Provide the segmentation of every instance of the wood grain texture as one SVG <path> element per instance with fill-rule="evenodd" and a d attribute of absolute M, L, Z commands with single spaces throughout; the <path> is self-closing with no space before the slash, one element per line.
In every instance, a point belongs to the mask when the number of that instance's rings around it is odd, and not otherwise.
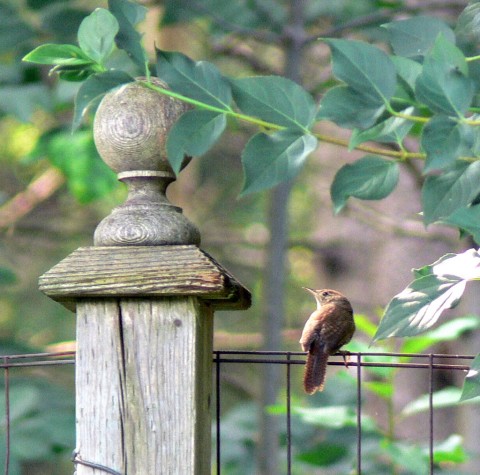
<path fill-rule="evenodd" d="M 80 298 L 101 297 L 146 297 L 192 295 L 208 301 L 216 308 L 229 308 L 240 309 L 249 307 L 251 300 L 250 293 L 231 275 L 212 258 L 194 245 L 184 246 L 155 246 L 93 247 L 79 248 L 39 278 L 39 287 L 42 292 L 71 309 L 75 308 L 76 303 Z"/>
<path fill-rule="evenodd" d="M 172 475 L 204 475 L 210 473 L 211 409 L 211 361 L 213 325 L 213 313 L 194 297 L 156 299 L 84 300 L 77 304 L 78 340 L 76 387 L 77 395 L 77 450 L 80 458 L 109 467 L 127 475 L 167 474 Z M 94 469 L 77 465 L 78 475 L 97 474 Z"/>

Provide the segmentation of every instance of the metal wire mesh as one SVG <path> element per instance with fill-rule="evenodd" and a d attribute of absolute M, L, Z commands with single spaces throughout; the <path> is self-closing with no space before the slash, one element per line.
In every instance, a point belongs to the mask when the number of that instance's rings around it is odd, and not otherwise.
<path fill-rule="evenodd" d="M 433 475 L 434 471 L 434 408 L 433 399 L 435 370 L 454 371 L 467 371 L 473 356 L 467 355 L 426 354 L 378 353 L 352 353 L 349 368 L 354 369 L 356 381 L 356 474 L 362 475 L 362 451 L 363 433 L 362 422 L 364 379 L 363 368 L 398 368 L 428 371 L 428 396 L 429 400 L 428 421 L 429 473 Z M 214 371 L 214 386 L 216 397 L 216 403 L 214 413 L 214 432 L 216 443 L 214 456 L 217 475 L 222 475 L 222 375 L 228 373 L 230 365 L 264 365 L 271 364 L 284 366 L 285 401 L 286 459 L 287 475 L 292 475 L 293 460 L 292 455 L 292 367 L 305 364 L 305 354 L 298 352 L 270 351 L 213 351 Z M 12 375 L 18 368 L 28 368 L 54 366 L 73 365 L 75 360 L 75 352 L 63 352 L 0 356 L 0 368 L 3 372 L 3 384 L 5 413 L 0 415 L 0 428 L 5 434 L 5 449 L 4 474 L 9 475 L 9 464 L 14 442 L 11 438 L 11 388 L 14 383 Z M 343 360 L 331 360 L 329 366 L 344 366 Z M 395 357 L 395 361 L 384 361 L 385 357 Z M 400 362 L 405 358 L 407 362 Z"/>

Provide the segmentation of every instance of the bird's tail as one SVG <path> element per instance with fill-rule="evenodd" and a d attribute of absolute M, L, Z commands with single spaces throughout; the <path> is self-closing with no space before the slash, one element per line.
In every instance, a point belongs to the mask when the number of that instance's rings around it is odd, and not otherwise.
<path fill-rule="evenodd" d="M 308 353 L 304 376 L 304 389 L 306 393 L 311 394 L 317 391 L 322 391 L 324 387 L 327 365 L 329 354 L 324 352 L 322 347 L 317 347 Z"/>

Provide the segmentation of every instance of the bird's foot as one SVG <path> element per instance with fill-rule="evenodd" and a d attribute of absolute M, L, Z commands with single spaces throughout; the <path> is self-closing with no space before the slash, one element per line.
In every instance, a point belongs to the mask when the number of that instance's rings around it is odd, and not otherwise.
<path fill-rule="evenodd" d="M 344 363 L 345 366 L 348 370 L 348 365 L 350 362 L 351 352 L 344 350 L 340 350 L 342 351 L 338 351 L 337 354 L 342 356 Z"/>

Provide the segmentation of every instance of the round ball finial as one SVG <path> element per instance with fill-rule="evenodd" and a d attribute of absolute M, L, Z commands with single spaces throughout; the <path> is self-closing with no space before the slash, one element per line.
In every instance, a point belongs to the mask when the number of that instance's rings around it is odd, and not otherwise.
<path fill-rule="evenodd" d="M 136 81 L 121 87 L 106 95 L 97 110 L 94 123 L 94 137 L 97 148 L 105 163 L 117 173 L 132 170 L 172 171 L 166 156 L 166 143 L 168 132 L 181 115 L 192 107 L 187 104 L 158 93 Z M 166 84 L 158 80 L 153 80 L 154 84 L 166 88 Z"/>
<path fill-rule="evenodd" d="M 169 130 L 183 113 L 190 109 L 189 105 L 156 92 L 137 82 L 132 82 L 107 94 L 99 105 L 94 122 L 94 137 L 97 148 L 102 158 L 108 166 L 118 173 L 118 178 L 126 184 L 129 190 L 127 201 L 113 210 L 97 227 L 94 238 L 95 245 L 100 246 L 200 244 L 200 235 L 198 229 L 183 216 L 181 209 L 171 204 L 165 196 L 168 185 L 176 179 L 167 158 L 166 151 L 166 142 Z M 155 79 L 156 84 L 166 89 L 165 84 Z"/>

